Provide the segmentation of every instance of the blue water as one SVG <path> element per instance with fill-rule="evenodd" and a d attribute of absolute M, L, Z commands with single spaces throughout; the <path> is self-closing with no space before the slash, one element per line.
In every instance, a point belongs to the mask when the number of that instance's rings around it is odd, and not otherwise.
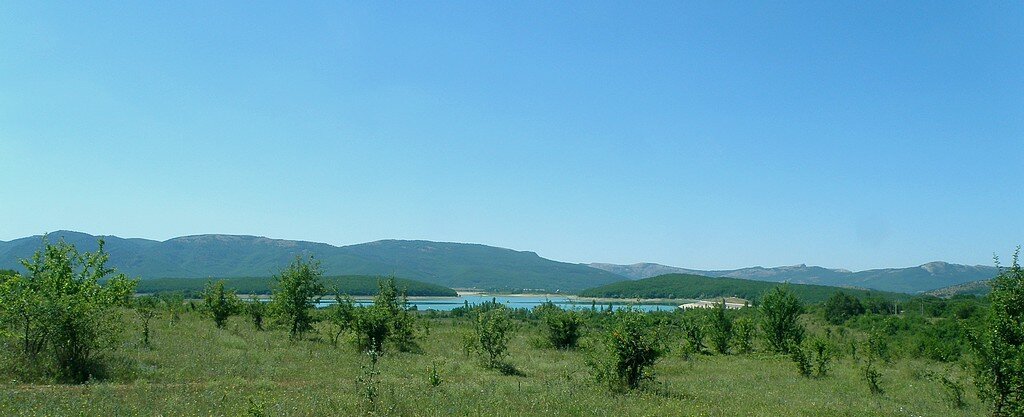
<path fill-rule="evenodd" d="M 524 308 L 531 309 L 549 301 L 564 309 L 591 309 L 592 303 L 588 300 L 574 300 L 566 297 L 552 296 L 511 296 L 489 295 L 464 295 L 457 297 L 416 298 L 409 300 L 409 304 L 421 310 L 449 311 L 462 306 L 467 302 L 471 305 L 494 301 L 501 303 L 510 308 Z M 645 304 L 625 304 L 613 304 L 612 308 L 616 310 L 630 307 L 642 311 L 672 311 L 678 307 L 671 305 Z M 318 308 L 326 307 L 336 303 L 332 299 L 323 301 L 317 304 Z M 355 300 L 358 305 L 371 305 L 373 301 L 366 299 Z M 607 309 L 608 305 L 599 303 L 595 306 L 599 309 Z"/>

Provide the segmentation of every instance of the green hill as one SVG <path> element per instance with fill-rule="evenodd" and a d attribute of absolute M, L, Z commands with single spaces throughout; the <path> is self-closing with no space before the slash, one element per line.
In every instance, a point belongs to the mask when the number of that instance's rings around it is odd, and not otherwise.
<path fill-rule="evenodd" d="M 582 291 L 579 295 L 587 297 L 628 298 L 670 298 L 703 299 L 726 296 L 737 297 L 755 301 L 774 286 L 787 285 L 794 294 L 803 301 L 809 303 L 822 302 L 838 290 L 861 298 L 874 297 L 902 299 L 909 298 L 909 295 L 867 290 L 803 284 L 789 284 L 733 278 L 711 277 L 688 274 L 668 274 L 650 278 L 614 283 Z"/>
<path fill-rule="evenodd" d="M 473 288 L 485 290 L 528 290 L 558 292 L 571 292 L 626 279 L 617 275 L 583 265 L 559 262 L 543 258 L 534 253 L 474 244 L 421 241 L 386 240 L 341 247 L 320 243 L 235 235 L 196 235 L 160 241 L 103 236 L 110 258 L 109 265 L 130 276 L 144 278 L 268 277 L 278 273 L 298 255 L 313 255 L 320 263 L 326 275 L 390 275 L 455 288 Z M 40 236 L 0 242 L 0 267 L 20 267 L 17 259 L 30 257 L 40 246 Z M 51 242 L 62 238 L 82 250 L 91 251 L 97 248 L 97 236 L 77 232 L 60 231 L 49 234 Z"/>
<path fill-rule="evenodd" d="M 378 282 L 387 277 L 356 275 L 358 276 L 338 276 L 324 277 L 324 286 L 332 296 L 336 289 L 341 293 L 356 296 L 364 296 L 375 295 L 378 291 Z M 200 278 L 158 278 L 140 281 L 136 291 L 140 293 L 180 292 L 193 296 L 200 293 L 204 287 L 212 279 Z M 225 286 L 242 294 L 270 294 L 273 283 L 273 277 L 237 277 L 235 278 L 224 278 Z M 457 296 L 456 292 L 448 287 L 411 280 L 395 278 L 398 289 L 406 291 L 408 296 Z"/>
<path fill-rule="evenodd" d="M 998 272 L 996 268 L 991 266 L 974 266 L 954 264 L 943 262 L 931 262 L 914 267 L 875 269 L 855 272 L 843 269 L 832 269 L 815 266 L 797 265 L 767 268 L 763 267 L 753 267 L 730 270 L 698 270 L 681 268 L 649 263 L 626 265 L 595 263 L 588 266 L 608 271 L 632 279 L 640 279 L 673 273 L 779 282 L 847 287 L 867 288 L 876 290 L 916 294 L 922 292 L 994 277 Z"/>

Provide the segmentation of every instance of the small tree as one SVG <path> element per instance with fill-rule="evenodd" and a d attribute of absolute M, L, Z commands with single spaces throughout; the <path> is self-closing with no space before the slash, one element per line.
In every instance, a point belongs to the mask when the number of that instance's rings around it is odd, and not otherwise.
<path fill-rule="evenodd" d="M 359 345 L 365 351 L 383 352 L 385 343 L 389 343 L 401 351 L 408 351 L 416 348 L 415 317 L 408 304 L 407 297 L 404 292 L 399 291 L 393 278 L 379 282 L 379 291 L 371 306 L 355 308 L 351 320 L 352 328 L 356 333 Z"/>
<path fill-rule="evenodd" d="M 972 336 L 971 344 L 976 354 L 976 360 L 974 364 L 976 382 L 983 397 L 993 402 L 993 416 L 1017 416 L 1024 415 L 1024 272 L 1019 263 L 1020 246 L 1014 253 L 1011 268 L 1001 270 L 999 275 L 991 281 L 990 310 L 986 320 L 984 333 Z"/>
<path fill-rule="evenodd" d="M 882 335 L 878 332 L 873 330 L 869 335 L 869 338 L 864 349 L 865 363 L 862 370 L 864 379 L 868 383 L 871 394 L 882 394 L 883 390 L 880 385 L 880 381 L 882 376 L 876 365 L 880 355 L 884 350 L 885 343 L 882 339 Z"/>
<path fill-rule="evenodd" d="M 654 378 L 649 369 L 667 352 L 658 329 L 649 317 L 640 312 L 627 309 L 615 312 L 611 329 L 604 334 L 603 343 L 597 346 L 597 350 L 587 361 L 593 370 L 596 379 L 614 390 L 637 388 L 643 380 Z"/>
<path fill-rule="evenodd" d="M 737 319 L 734 326 L 734 335 L 733 344 L 737 352 L 745 354 L 752 352 L 753 346 L 754 334 L 756 330 L 756 325 L 754 321 L 747 317 L 742 317 Z"/>
<path fill-rule="evenodd" d="M 778 286 L 769 291 L 763 298 L 760 311 L 762 316 L 761 325 L 770 346 L 774 351 L 782 353 L 790 353 L 790 349 L 801 344 L 803 339 L 804 329 L 798 321 L 799 316 L 803 311 L 803 306 L 793 293 L 785 286 Z"/>
<path fill-rule="evenodd" d="M 337 346 L 337 343 L 342 333 L 353 328 L 355 320 L 355 304 L 350 296 L 338 294 L 336 298 L 337 303 L 328 310 L 327 315 L 327 320 L 333 326 L 333 330 L 329 335 L 332 346 Z"/>
<path fill-rule="evenodd" d="M 110 256 L 104 250 L 104 241 L 99 239 L 97 251 L 81 253 L 72 245 L 62 241 L 50 245 L 44 235 L 42 249 L 36 252 L 32 258 L 20 261 L 27 271 L 26 275 L 8 275 L 0 281 L 0 322 L 21 336 L 23 352 L 33 364 L 48 359 L 58 378 L 74 382 L 85 382 L 99 371 L 99 354 L 114 347 L 123 322 L 119 316 L 118 308 L 128 306 L 137 281 L 129 280 L 105 265 Z"/>
<path fill-rule="evenodd" d="M 156 297 L 150 296 L 146 296 L 144 297 L 137 297 L 135 305 L 135 309 L 141 320 L 143 325 L 143 337 L 142 344 L 147 348 L 151 347 L 150 340 L 150 323 L 153 317 L 155 316 L 159 301 Z"/>
<path fill-rule="evenodd" d="M 234 291 L 226 289 L 224 280 L 219 280 L 215 282 L 208 282 L 204 290 L 203 295 L 205 309 L 214 321 L 218 328 L 223 328 L 230 316 L 237 314 L 240 305 L 240 301 Z"/>
<path fill-rule="evenodd" d="M 706 326 L 703 311 L 690 311 L 684 317 L 681 325 L 686 346 L 688 352 L 699 354 L 706 353 L 706 346 L 704 345 L 705 331 Z"/>
<path fill-rule="evenodd" d="M 512 336 L 514 326 L 505 308 L 499 308 L 480 313 L 474 322 L 475 348 L 482 356 L 485 366 L 496 369 L 508 368 L 503 358 L 507 355 L 508 343 Z"/>
<path fill-rule="evenodd" d="M 256 330 L 261 332 L 264 328 L 263 325 L 267 310 L 267 305 L 259 299 L 253 299 L 245 304 L 245 311 L 250 318 Z"/>
<path fill-rule="evenodd" d="M 810 355 L 804 347 L 800 345 L 792 346 L 788 349 L 790 357 L 797 366 L 801 376 L 808 377 L 812 377 L 812 367 Z"/>
<path fill-rule="evenodd" d="M 827 340 L 823 338 L 815 338 L 810 346 L 815 355 L 815 376 L 820 378 L 827 375 L 829 366 L 832 359 L 832 355 L 830 351 L 830 346 Z"/>
<path fill-rule="evenodd" d="M 730 343 L 733 337 L 733 320 L 727 314 L 724 298 L 721 303 L 716 307 L 709 327 L 712 345 L 717 352 L 721 354 L 728 354 Z"/>
<path fill-rule="evenodd" d="M 314 260 L 310 257 L 308 261 L 304 260 L 301 256 L 297 256 L 293 262 L 275 278 L 275 284 L 270 308 L 289 329 L 289 339 L 295 340 L 312 328 L 313 318 L 310 311 L 319 300 L 320 295 L 325 291 L 321 281 L 322 273 L 319 262 Z"/>
<path fill-rule="evenodd" d="M 551 345 L 557 349 L 572 349 L 576 347 L 581 334 L 581 328 L 583 324 L 583 318 L 578 312 L 571 310 L 564 310 L 556 306 L 549 301 L 550 307 L 543 309 L 543 319 L 547 332 L 547 338 Z"/>

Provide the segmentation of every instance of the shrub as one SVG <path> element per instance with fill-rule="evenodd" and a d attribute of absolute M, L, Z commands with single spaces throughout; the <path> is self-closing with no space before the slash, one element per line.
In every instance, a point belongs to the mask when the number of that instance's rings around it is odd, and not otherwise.
<path fill-rule="evenodd" d="M 733 320 L 728 316 L 725 305 L 725 299 L 715 308 L 709 328 L 710 337 L 714 350 L 721 354 L 728 354 L 731 339 L 733 338 Z"/>
<path fill-rule="evenodd" d="M 792 346 L 788 349 L 790 353 L 790 357 L 797 366 L 801 376 L 808 377 L 812 377 L 812 365 L 810 356 L 804 347 L 799 345 L 795 346 Z"/>
<path fill-rule="evenodd" d="M 874 394 L 881 394 L 883 391 L 879 384 L 882 374 L 876 367 L 876 363 L 882 346 L 885 346 L 884 342 L 880 333 L 876 332 L 872 332 L 869 337 L 867 344 L 864 349 L 865 359 L 865 364 L 863 368 L 863 375 L 869 386 L 870 392 Z"/>
<path fill-rule="evenodd" d="M 298 255 L 287 268 L 274 278 L 275 283 L 272 293 L 271 310 L 289 329 L 289 338 L 296 341 L 301 335 L 312 328 L 313 319 L 310 312 L 324 290 L 321 280 L 322 274 L 319 263 L 311 258 L 307 261 Z"/>
<path fill-rule="evenodd" d="M 816 377 L 823 377 L 827 375 L 830 362 L 831 362 L 831 354 L 828 342 L 824 339 L 820 338 L 815 338 L 812 343 L 811 348 L 814 354 L 815 369 L 814 369 Z"/>
<path fill-rule="evenodd" d="M 258 299 L 253 299 L 245 304 L 245 312 L 250 318 L 256 330 L 261 332 L 263 329 L 263 323 L 268 309 L 266 303 Z"/>
<path fill-rule="evenodd" d="M 551 308 L 544 309 L 543 318 L 547 331 L 547 338 L 551 345 L 558 349 L 572 349 L 577 347 L 581 332 L 581 328 L 583 324 L 583 318 L 578 312 L 570 310 L 564 310 L 551 303 Z"/>
<path fill-rule="evenodd" d="M 240 301 L 233 290 L 226 290 L 224 280 L 219 280 L 207 284 L 203 294 L 204 304 L 206 310 L 213 319 L 218 328 L 223 328 L 229 317 L 238 313 Z"/>
<path fill-rule="evenodd" d="M 734 336 L 733 343 L 736 349 L 740 353 L 750 353 L 753 349 L 753 344 L 754 334 L 756 330 L 756 325 L 750 318 L 744 317 L 740 317 L 734 324 Z"/>
<path fill-rule="evenodd" d="M 342 333 L 353 328 L 355 319 L 355 304 L 351 297 L 344 295 L 338 295 L 336 298 L 337 303 L 328 309 L 327 314 L 327 320 L 333 327 L 332 331 L 329 335 L 332 346 L 337 346 L 337 343 Z"/>
<path fill-rule="evenodd" d="M 135 309 L 141 320 L 143 325 L 143 336 L 142 345 L 148 348 L 151 347 L 150 342 L 150 325 L 151 319 L 155 316 L 159 301 L 156 297 L 148 296 L 135 298 Z"/>
<path fill-rule="evenodd" d="M 0 322 L 21 338 L 22 352 L 31 363 L 43 365 L 57 378 L 73 382 L 85 382 L 101 370 L 100 355 L 105 351 L 114 347 L 123 322 L 119 320 L 118 307 L 128 306 L 137 281 L 129 280 L 106 266 L 109 256 L 104 250 L 104 241 L 99 239 L 97 252 L 79 253 L 74 246 L 63 241 L 50 245 L 44 236 L 43 247 L 30 259 L 20 261 L 27 271 L 26 275 L 8 275 L 0 281 Z"/>
<path fill-rule="evenodd" d="M 687 352 L 701 354 L 706 353 L 706 346 L 704 345 L 705 329 L 704 317 L 701 311 L 689 311 L 684 317 L 681 325 L 686 346 Z"/>
<path fill-rule="evenodd" d="M 508 345 L 515 326 L 509 317 L 506 309 L 500 308 L 480 313 L 474 323 L 474 350 L 480 354 L 486 367 L 498 369 L 508 367 L 503 358 L 507 355 Z"/>
<path fill-rule="evenodd" d="M 625 389 L 635 389 L 645 380 L 653 378 L 650 368 L 667 352 L 659 331 L 654 325 L 649 317 L 639 311 L 627 310 L 614 311 L 611 329 L 605 333 L 602 342 L 587 361 L 593 370 L 595 378 L 600 382 L 606 384 L 614 390 Z"/>
<path fill-rule="evenodd" d="M 415 331 L 416 321 L 404 292 L 400 293 L 393 278 L 388 280 L 379 282 L 379 291 L 371 306 L 354 308 L 350 320 L 351 328 L 356 334 L 358 343 L 361 349 L 368 352 L 383 352 L 385 343 L 389 343 L 400 351 L 408 351 L 417 348 Z"/>
<path fill-rule="evenodd" d="M 972 336 L 971 344 L 976 354 L 974 365 L 976 381 L 982 397 L 993 402 L 994 416 L 1017 416 L 1024 415 L 1024 271 L 1019 264 L 1020 247 L 1018 247 L 1010 268 L 1001 270 L 999 275 L 991 281 L 990 308 L 984 331 L 981 335 Z"/>
<path fill-rule="evenodd" d="M 804 330 L 798 319 L 803 310 L 802 304 L 786 286 L 780 286 L 772 289 L 764 296 L 761 307 L 762 320 L 761 325 L 770 346 L 775 352 L 788 353 L 791 347 L 799 346 L 802 342 Z"/>

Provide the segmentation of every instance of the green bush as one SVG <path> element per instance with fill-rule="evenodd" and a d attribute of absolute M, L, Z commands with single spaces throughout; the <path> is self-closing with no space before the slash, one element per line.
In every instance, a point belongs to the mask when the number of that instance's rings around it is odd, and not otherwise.
<path fill-rule="evenodd" d="M 728 354 L 731 341 L 733 337 L 733 320 L 727 313 L 724 298 L 721 303 L 715 307 L 709 327 L 709 334 L 714 350 L 720 354 Z"/>
<path fill-rule="evenodd" d="M 268 308 L 266 303 L 258 299 L 252 299 L 245 304 L 245 312 L 250 318 L 254 326 L 257 331 L 262 331 L 264 328 L 263 324 Z"/>
<path fill-rule="evenodd" d="M 741 317 L 735 321 L 733 331 L 733 340 L 732 342 L 737 352 L 746 354 L 753 351 L 753 345 L 754 335 L 756 331 L 756 323 L 748 317 Z"/>
<path fill-rule="evenodd" d="M 27 271 L 26 275 L 6 275 L 0 282 L 0 323 L 20 340 L 21 353 L 31 363 L 44 369 L 47 374 L 61 380 L 78 383 L 87 381 L 102 372 L 101 353 L 115 347 L 122 325 L 118 308 L 128 306 L 137 281 L 129 280 L 106 266 L 109 256 L 104 250 L 104 242 L 100 239 L 97 252 L 79 253 L 73 245 L 61 241 L 56 244 L 49 244 L 44 236 L 42 249 L 36 252 L 32 258 L 20 261 Z"/>
<path fill-rule="evenodd" d="M 416 341 L 416 318 L 408 304 L 407 295 L 399 292 L 394 279 L 378 282 L 380 289 L 372 305 L 365 307 L 358 307 L 351 310 L 351 328 L 356 334 L 358 343 L 361 349 L 368 352 L 384 352 L 385 342 L 402 351 L 410 351 L 418 348 Z M 339 310 L 337 314 L 347 314 Z"/>
<path fill-rule="evenodd" d="M 772 288 L 764 297 L 760 309 L 762 318 L 761 325 L 770 347 L 776 352 L 789 353 L 791 347 L 799 346 L 803 342 L 804 328 L 798 321 L 799 316 L 803 311 L 803 306 L 793 293 L 785 286 Z"/>
<path fill-rule="evenodd" d="M 346 295 L 337 295 L 336 298 L 337 303 L 329 308 L 326 313 L 328 322 L 332 325 L 332 331 L 329 335 L 332 346 L 337 346 L 337 343 L 342 333 L 353 328 L 355 320 L 355 303 L 353 299 Z"/>
<path fill-rule="evenodd" d="M 543 319 L 547 332 L 547 340 L 554 347 L 558 349 L 572 349 L 577 347 L 581 333 L 581 329 L 584 321 L 582 317 L 578 312 L 571 310 L 564 310 L 556 306 L 553 303 L 547 302 L 552 306 L 543 310 Z"/>
<path fill-rule="evenodd" d="M 704 345 L 705 333 L 705 317 L 702 311 L 690 311 L 685 314 L 681 323 L 684 339 L 686 343 L 686 351 L 690 353 L 701 354 L 706 353 L 706 346 Z"/>
<path fill-rule="evenodd" d="M 500 369 L 508 367 L 504 359 L 507 354 L 508 344 L 516 327 L 509 317 L 506 308 L 497 308 L 479 314 L 474 322 L 474 350 L 480 354 L 486 367 Z"/>
<path fill-rule="evenodd" d="M 274 277 L 275 284 L 273 288 L 270 310 L 289 328 L 289 339 L 296 340 L 304 333 L 312 328 L 313 320 L 311 311 L 325 290 L 321 281 L 322 273 L 319 262 L 310 257 L 308 261 L 298 256 L 280 275 Z"/>
<path fill-rule="evenodd" d="M 813 368 L 812 367 L 810 355 L 804 347 L 799 345 L 789 347 L 790 356 L 794 363 L 797 365 L 800 375 L 806 377 L 811 377 Z"/>
<path fill-rule="evenodd" d="M 237 314 L 241 303 L 234 291 L 226 289 L 223 280 L 213 282 L 209 282 L 206 287 L 203 294 L 204 304 L 205 309 L 212 318 L 218 328 L 223 328 L 230 316 Z"/>
<path fill-rule="evenodd" d="M 990 295 L 991 303 L 989 314 L 983 333 L 972 337 L 972 344 L 976 359 L 974 364 L 976 381 L 982 396 L 993 402 L 994 416 L 1024 416 L 1024 271 L 1019 264 L 1020 247 L 1014 254 L 1010 268 L 1002 270 L 1000 274 L 991 281 L 992 291 Z"/>
<path fill-rule="evenodd" d="M 605 332 L 600 343 L 591 354 L 587 361 L 598 381 L 607 385 L 614 390 L 635 389 L 645 380 L 652 379 L 651 367 L 667 352 L 659 330 L 649 316 L 641 312 L 630 310 L 619 310 L 613 314 L 611 328 Z"/>

